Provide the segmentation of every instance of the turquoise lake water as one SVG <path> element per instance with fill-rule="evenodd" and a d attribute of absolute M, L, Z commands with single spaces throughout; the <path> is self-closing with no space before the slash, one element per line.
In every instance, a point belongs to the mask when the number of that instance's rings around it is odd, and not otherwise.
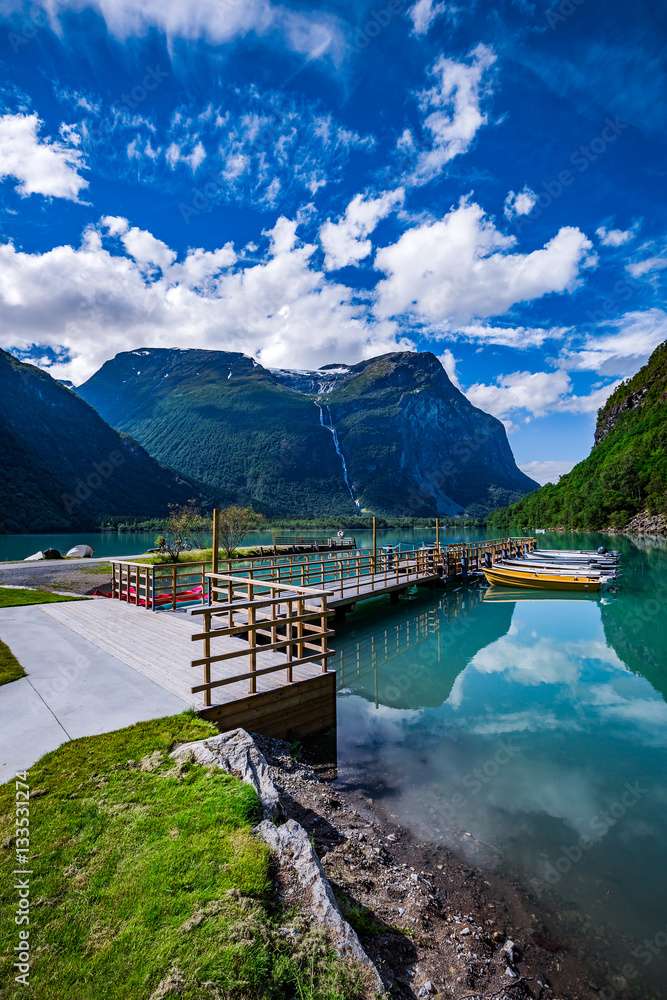
<path fill-rule="evenodd" d="M 142 553 L 153 546 L 157 532 L 128 532 L 107 531 L 101 532 L 27 534 L 0 534 L 0 560 L 21 560 L 35 552 L 54 547 L 64 554 L 75 545 L 88 544 L 93 547 L 95 556 L 117 557 Z M 378 534 L 383 543 L 393 543 L 401 541 L 408 545 L 434 542 L 434 533 L 426 530 L 397 532 L 393 530 Z M 447 532 L 442 530 L 441 541 L 474 540 L 485 536 L 479 532 Z M 270 531 L 250 533 L 243 542 L 248 545 L 259 544 L 272 544 L 272 535 Z M 371 531 L 348 530 L 347 534 L 355 539 L 359 547 L 371 546 Z M 207 532 L 197 533 L 194 541 L 203 546 L 210 545 L 211 535 Z M 331 529 L 322 529 L 316 533 L 325 538 L 336 532 Z M 295 535 L 305 538 L 306 532 L 295 531 Z M 288 536 L 288 532 L 280 531 L 280 536 Z"/>
<path fill-rule="evenodd" d="M 616 538 L 604 541 L 623 552 L 622 579 L 617 594 L 548 596 L 487 588 L 424 592 L 389 609 L 386 602 L 372 602 L 356 612 L 335 638 L 338 697 L 338 780 L 359 787 L 421 838 L 465 851 L 471 860 L 519 878 L 539 899 L 562 914 L 566 927 L 589 941 L 592 949 L 631 967 L 627 986 L 617 996 L 667 996 L 667 657 L 667 546 Z M 598 536 L 558 536 L 542 538 L 545 547 L 591 547 L 603 540 Z"/>

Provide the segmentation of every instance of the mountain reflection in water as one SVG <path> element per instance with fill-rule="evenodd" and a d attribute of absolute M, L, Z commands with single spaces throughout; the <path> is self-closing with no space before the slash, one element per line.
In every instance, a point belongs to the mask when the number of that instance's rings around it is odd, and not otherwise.
<path fill-rule="evenodd" d="M 360 610 L 336 637 L 339 781 L 358 785 L 419 836 L 466 852 L 473 861 L 518 875 L 539 896 L 558 907 L 585 934 L 603 933 L 611 951 L 652 940 L 664 931 L 667 869 L 664 863 L 667 756 L 667 638 L 665 634 L 667 561 L 666 548 L 623 544 L 623 582 L 618 594 L 560 596 L 467 588 L 418 596 L 391 609 L 385 604 Z M 649 983 L 663 982 L 667 971 L 665 949 L 658 950 L 640 971 Z"/>

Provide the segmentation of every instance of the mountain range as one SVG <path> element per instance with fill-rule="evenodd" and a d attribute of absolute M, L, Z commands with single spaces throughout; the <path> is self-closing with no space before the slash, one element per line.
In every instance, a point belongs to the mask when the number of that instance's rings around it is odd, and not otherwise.
<path fill-rule="evenodd" d="M 268 515 L 294 517 L 349 516 L 366 510 L 386 515 L 482 514 L 521 497 L 537 486 L 516 465 L 502 423 L 472 405 L 452 383 L 437 358 L 429 353 L 395 352 L 354 365 L 330 365 L 316 371 L 269 370 L 243 354 L 205 350 L 144 349 L 118 354 L 79 388 L 56 381 L 46 372 L 0 351 L 0 433 L 3 444 L 4 474 L 0 491 L 0 531 L 31 531 L 93 528 L 106 518 L 138 518 L 165 515 L 169 505 L 195 498 L 201 505 L 242 503 Z"/>
<path fill-rule="evenodd" d="M 113 428 L 131 435 L 157 460 L 205 486 L 219 502 L 247 503 L 267 515 L 292 516 L 350 515 L 365 510 L 387 515 L 481 514 L 517 499 L 537 486 L 517 468 L 502 423 L 472 405 L 452 383 L 437 358 L 429 352 L 394 352 L 352 366 L 330 365 L 315 372 L 270 370 L 239 353 L 197 350 L 144 349 L 118 354 L 77 390 Z"/>
<path fill-rule="evenodd" d="M 594 446 L 589 456 L 555 484 L 548 485 L 517 503 L 492 515 L 490 524 L 499 529 L 513 525 L 527 527 L 539 526 L 604 530 L 608 528 L 663 533 L 667 528 L 667 340 L 654 351 L 645 366 L 630 379 L 618 386 L 598 413 Z"/>

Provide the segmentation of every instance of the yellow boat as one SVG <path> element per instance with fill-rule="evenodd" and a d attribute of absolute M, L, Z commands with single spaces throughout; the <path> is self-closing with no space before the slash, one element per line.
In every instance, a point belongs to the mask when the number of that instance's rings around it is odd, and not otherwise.
<path fill-rule="evenodd" d="M 489 568 L 482 568 L 488 584 L 542 590 L 599 591 L 604 579 L 599 575 L 578 574 L 553 571 L 518 569 L 496 565 Z"/>

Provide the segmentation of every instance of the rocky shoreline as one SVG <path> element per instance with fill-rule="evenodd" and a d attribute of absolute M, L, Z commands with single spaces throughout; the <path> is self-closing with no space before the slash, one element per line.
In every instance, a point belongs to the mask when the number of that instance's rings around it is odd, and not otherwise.
<path fill-rule="evenodd" d="M 304 757 L 295 757 L 289 744 L 254 734 L 255 742 L 265 757 L 287 815 L 305 827 L 347 920 L 351 923 L 380 974 L 390 996 L 401 999 L 437 997 L 454 1000 L 630 1000 L 630 986 L 585 952 L 585 942 L 564 941 L 554 916 L 511 881 L 484 872 L 441 846 L 423 844 L 380 812 L 377 805 L 360 793 L 338 788 L 322 763 L 309 762 L 307 747 Z"/>

